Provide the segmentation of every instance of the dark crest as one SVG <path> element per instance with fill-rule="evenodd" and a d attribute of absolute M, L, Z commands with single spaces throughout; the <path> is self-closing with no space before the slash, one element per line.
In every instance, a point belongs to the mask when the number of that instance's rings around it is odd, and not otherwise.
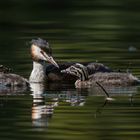
<path fill-rule="evenodd" d="M 43 50 L 48 54 L 52 55 L 52 51 L 50 47 L 49 48 L 49 43 L 47 41 L 40 38 L 36 38 L 38 39 L 32 39 L 30 42 L 30 43 L 35 45 L 39 47 Z"/>
<path fill-rule="evenodd" d="M 30 43 L 40 47 L 43 48 L 44 48 L 48 47 L 49 49 L 49 43 L 47 41 L 40 38 L 36 39 L 32 39 L 30 42 Z"/>

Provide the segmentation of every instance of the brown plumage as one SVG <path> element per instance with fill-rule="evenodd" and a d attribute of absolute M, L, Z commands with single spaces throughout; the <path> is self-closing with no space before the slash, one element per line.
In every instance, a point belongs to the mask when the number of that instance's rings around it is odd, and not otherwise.
<path fill-rule="evenodd" d="M 61 71 L 64 73 L 68 73 L 72 75 L 74 75 L 78 77 L 78 80 L 75 82 L 75 86 L 78 88 L 86 88 L 96 85 L 96 81 L 97 82 L 104 86 L 126 86 L 135 85 L 140 83 L 140 80 L 136 77 L 134 76 L 130 73 L 111 72 L 97 72 L 89 76 L 88 73 L 87 68 L 81 64 L 77 63 L 64 70 Z"/>
<path fill-rule="evenodd" d="M 115 73 L 117 72 L 104 73 L 98 72 L 100 73 L 96 73 L 90 76 L 89 75 L 89 80 L 84 81 L 78 80 L 75 82 L 75 86 L 78 88 L 87 88 L 93 86 L 97 85 L 96 84 L 96 82 L 97 82 L 104 86 L 130 86 L 138 84 L 140 84 L 140 82 L 137 77 L 136 77 L 129 73 Z"/>
<path fill-rule="evenodd" d="M 29 84 L 27 79 L 23 78 L 23 77 L 16 74 L 10 73 L 6 73 L 0 72 L 0 84 L 2 85 L 11 87 L 16 86 L 27 86 Z"/>

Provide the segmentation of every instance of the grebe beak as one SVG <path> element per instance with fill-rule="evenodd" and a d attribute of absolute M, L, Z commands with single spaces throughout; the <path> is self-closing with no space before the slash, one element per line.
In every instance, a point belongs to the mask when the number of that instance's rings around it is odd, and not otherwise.
<path fill-rule="evenodd" d="M 55 61 L 52 56 L 51 56 L 47 58 L 48 63 L 49 62 L 58 68 L 59 68 L 59 66 Z"/>
<path fill-rule="evenodd" d="M 42 54 L 44 58 L 43 59 L 48 62 L 52 64 L 58 68 L 59 68 L 59 66 L 55 61 L 52 56 L 47 55 L 44 51 L 41 51 L 41 55 Z"/>

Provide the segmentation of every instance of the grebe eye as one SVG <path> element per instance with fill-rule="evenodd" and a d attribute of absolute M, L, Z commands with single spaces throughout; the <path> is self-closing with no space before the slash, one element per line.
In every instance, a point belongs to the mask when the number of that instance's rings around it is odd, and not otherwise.
<path fill-rule="evenodd" d="M 43 54 L 45 53 L 41 50 L 40 53 Z"/>

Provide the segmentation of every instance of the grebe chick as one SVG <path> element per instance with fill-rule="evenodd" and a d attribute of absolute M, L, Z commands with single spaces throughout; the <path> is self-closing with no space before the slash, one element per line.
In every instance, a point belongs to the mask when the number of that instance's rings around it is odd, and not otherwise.
<path fill-rule="evenodd" d="M 24 87 L 28 85 L 29 83 L 27 79 L 23 78 L 23 77 L 16 74 L 11 73 L 11 69 L 2 65 L 0 65 L 0 85 L 11 87 L 18 86 Z"/>
<path fill-rule="evenodd" d="M 72 75 L 74 75 L 78 77 L 78 79 L 75 83 L 76 88 L 87 88 L 95 85 L 96 81 L 97 82 L 104 86 L 126 86 L 135 85 L 139 83 L 140 83 L 140 80 L 136 77 L 131 74 L 132 73 L 127 73 L 111 72 L 98 72 L 89 76 L 87 69 L 88 68 L 83 65 L 78 63 L 75 64 L 66 69 L 61 71 L 63 73 L 68 73 Z"/>
<path fill-rule="evenodd" d="M 59 69 L 53 65 L 48 65 L 46 69 L 47 80 L 51 82 L 61 81 L 67 83 L 75 83 L 76 79 L 77 81 L 77 76 L 69 74 L 70 73 L 61 73 L 61 70 L 64 70 L 71 66 L 75 64 L 75 62 L 59 62 Z M 88 70 L 89 75 L 93 74 L 97 72 L 112 72 L 112 70 L 108 67 L 102 64 L 103 63 L 89 62 L 83 62 L 82 64 L 87 67 L 87 72 Z"/>

